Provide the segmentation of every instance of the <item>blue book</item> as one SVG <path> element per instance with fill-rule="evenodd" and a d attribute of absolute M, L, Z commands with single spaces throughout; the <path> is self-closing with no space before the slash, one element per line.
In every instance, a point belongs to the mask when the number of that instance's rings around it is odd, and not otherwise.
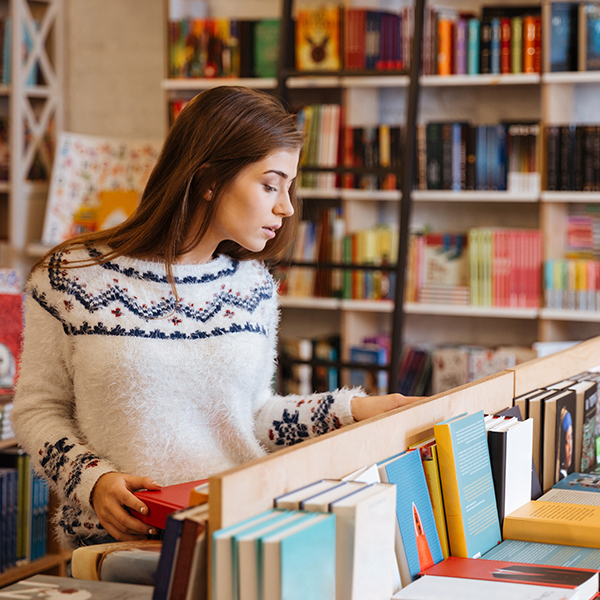
<path fill-rule="evenodd" d="M 480 71 L 480 21 L 474 17 L 468 20 L 467 45 L 467 74 L 472 75 L 477 75 Z"/>
<path fill-rule="evenodd" d="M 595 493 L 600 492 L 600 474 L 596 473 L 580 473 L 574 472 L 561 479 L 553 485 L 553 489 L 559 489 Z"/>
<path fill-rule="evenodd" d="M 499 124 L 495 126 L 495 139 L 496 143 L 495 148 L 495 156 L 493 172 L 494 172 L 494 189 L 502 191 L 506 191 L 507 187 L 507 146 L 506 142 L 507 134 L 507 126 L 503 124 Z"/>
<path fill-rule="evenodd" d="M 502 541 L 487 441 L 487 435 L 483 411 L 474 414 L 458 417 L 456 419 L 436 424 L 434 430 L 438 452 L 438 456 L 451 554 L 467 558 L 477 558 Z"/>
<path fill-rule="evenodd" d="M 214 532 L 212 539 L 212 583 L 213 599 L 218 600 L 230 600 L 234 598 L 233 559 L 234 536 L 260 524 L 264 524 L 269 520 L 277 518 L 284 512 L 278 509 L 271 509 L 260 514 Z M 163 540 L 163 553 L 167 540 L 167 530 Z"/>
<path fill-rule="evenodd" d="M 8 15 L 4 20 L 4 32 L 2 54 L 3 65 L 2 66 L 2 85 L 10 85 L 11 81 L 12 44 L 12 18 Z"/>
<path fill-rule="evenodd" d="M 501 22 L 500 18 L 495 17 L 491 19 L 491 35 L 490 58 L 490 70 L 491 74 L 500 74 L 501 41 Z"/>
<path fill-rule="evenodd" d="M 487 189 L 492 190 L 496 190 L 496 183 L 495 168 L 497 165 L 497 155 L 498 141 L 496 127 L 492 125 L 487 125 L 487 151 L 486 155 L 487 159 Z"/>
<path fill-rule="evenodd" d="M 578 4 L 569 2 L 552 2 L 550 5 L 551 9 L 550 28 L 550 71 L 554 72 L 571 71 L 577 71 L 577 36 Z"/>
<path fill-rule="evenodd" d="M 260 538 L 259 547 L 259 571 L 261 575 L 262 600 L 330 600 L 335 598 L 335 542 L 335 515 L 330 513 L 311 513 L 298 521 Z"/>
<path fill-rule="evenodd" d="M 378 464 L 378 468 L 382 482 L 395 484 L 397 488 L 396 505 L 396 554 L 402 585 L 406 586 L 417 577 L 420 571 L 443 560 L 443 555 L 434 516 L 430 497 L 419 451 L 404 452 Z"/>
<path fill-rule="evenodd" d="M 462 134 L 463 126 L 461 123 L 451 123 L 452 147 L 452 172 L 451 189 L 454 191 L 460 191 L 463 187 L 465 162 L 464 149 L 464 143 Z"/>
<path fill-rule="evenodd" d="M 476 128 L 476 190 L 488 190 L 487 163 L 487 126 L 483 125 L 478 125 Z"/>

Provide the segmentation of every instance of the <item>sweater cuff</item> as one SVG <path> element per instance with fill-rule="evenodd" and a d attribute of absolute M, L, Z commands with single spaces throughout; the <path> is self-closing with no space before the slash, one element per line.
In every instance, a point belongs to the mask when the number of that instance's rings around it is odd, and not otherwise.
<path fill-rule="evenodd" d="M 71 464 L 72 467 L 67 486 L 72 491 L 68 495 L 74 502 L 80 505 L 83 509 L 94 510 L 91 500 L 91 495 L 94 487 L 99 478 L 106 473 L 113 472 L 117 470 L 109 461 L 103 460 L 90 453 L 77 456 Z"/>
<path fill-rule="evenodd" d="M 351 400 L 356 397 L 363 397 L 367 395 L 363 389 L 359 387 L 354 388 L 344 388 L 336 392 L 335 391 L 336 405 L 335 412 L 337 417 L 340 419 L 342 425 L 345 426 L 352 424 L 356 422 L 351 411 Z"/>

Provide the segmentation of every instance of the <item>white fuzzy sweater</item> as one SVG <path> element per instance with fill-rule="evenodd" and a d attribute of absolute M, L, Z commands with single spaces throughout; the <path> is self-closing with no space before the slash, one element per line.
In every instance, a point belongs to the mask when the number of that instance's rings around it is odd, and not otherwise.
<path fill-rule="evenodd" d="M 278 309 L 275 282 L 262 263 L 250 261 L 239 262 L 222 255 L 207 264 L 173 266 L 180 303 L 176 304 L 162 264 L 122 257 L 101 265 L 67 269 L 54 267 L 35 271 L 28 285 L 24 347 L 12 418 L 18 441 L 30 455 L 35 467 L 47 476 L 63 503 L 57 517 L 59 537 L 64 546 L 75 547 L 82 539 L 105 534 L 90 504 L 90 493 L 97 479 L 106 472 L 116 471 L 155 478 L 162 486 L 202 478 L 289 445 L 354 422 L 350 412 L 350 398 L 363 394 L 361 390 L 344 390 L 306 397 L 272 395 L 271 383 L 275 368 Z M 97 252 L 92 250 L 72 250 L 60 258 L 73 262 Z"/>

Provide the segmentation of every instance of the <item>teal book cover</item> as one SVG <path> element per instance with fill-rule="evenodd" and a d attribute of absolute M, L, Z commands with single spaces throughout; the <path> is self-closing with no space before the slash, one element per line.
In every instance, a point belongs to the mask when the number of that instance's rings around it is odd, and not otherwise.
<path fill-rule="evenodd" d="M 505 540 L 480 557 L 487 560 L 508 561 L 529 564 L 536 564 L 569 567 L 600 570 L 600 549 L 592 548 L 514 540 Z"/>
<path fill-rule="evenodd" d="M 449 424 L 451 434 L 464 528 L 468 556 L 475 558 L 489 550 L 502 540 L 492 475 L 483 410 Z"/>
<path fill-rule="evenodd" d="M 400 455 L 394 460 L 383 465 L 389 483 L 396 484 L 397 489 L 396 504 L 396 515 L 411 578 L 414 580 L 420 571 L 443 560 L 443 555 L 421 460 L 419 451 L 409 451 Z"/>
<path fill-rule="evenodd" d="M 335 515 L 330 513 L 311 513 L 298 521 L 261 538 L 259 549 L 259 569 L 262 574 L 261 589 L 264 600 L 284 599 L 289 600 L 331 600 L 335 597 L 336 557 L 335 548 L 336 538 Z"/>
<path fill-rule="evenodd" d="M 467 41 L 467 74 L 472 75 L 479 74 L 480 70 L 479 48 L 480 46 L 480 23 L 478 19 L 474 18 L 468 20 Z"/>
<path fill-rule="evenodd" d="M 575 491 L 600 492 L 600 474 L 596 473 L 580 473 L 574 472 L 559 480 L 553 486 L 553 488 Z"/>

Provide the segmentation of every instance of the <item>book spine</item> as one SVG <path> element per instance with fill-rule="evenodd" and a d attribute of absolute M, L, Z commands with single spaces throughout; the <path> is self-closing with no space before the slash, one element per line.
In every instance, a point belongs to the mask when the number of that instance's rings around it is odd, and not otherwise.
<path fill-rule="evenodd" d="M 490 55 L 490 72 L 493 74 L 501 74 L 501 22 L 500 18 L 492 18 L 490 22 L 491 30 Z"/>
<path fill-rule="evenodd" d="M 477 165 L 476 144 L 477 128 L 467 123 L 466 128 L 466 140 L 465 149 L 466 155 L 465 178 L 465 190 L 476 190 L 476 175 Z"/>
<path fill-rule="evenodd" d="M 523 16 L 516 16 L 511 18 L 511 73 L 518 74 L 523 72 Z"/>
<path fill-rule="evenodd" d="M 480 27 L 480 73 L 485 74 L 491 74 L 491 47 L 492 31 L 491 22 L 488 20 L 482 20 Z"/>
<path fill-rule="evenodd" d="M 452 123 L 443 123 L 441 128 L 442 140 L 442 189 L 448 190 L 452 189 Z"/>
<path fill-rule="evenodd" d="M 536 17 L 529 15 L 524 17 L 523 22 L 523 73 L 536 73 L 535 57 L 536 49 L 535 50 L 536 34 Z"/>
<path fill-rule="evenodd" d="M 437 65 L 437 75 L 452 75 L 452 32 L 453 24 L 451 20 L 446 18 L 440 18 L 438 22 L 438 42 Z"/>
<path fill-rule="evenodd" d="M 434 432 L 438 454 L 438 458 L 443 494 L 449 545 L 451 554 L 457 556 L 468 556 L 466 535 L 463 525 L 463 518 L 459 486 L 458 474 L 456 468 L 456 460 L 451 432 L 448 425 L 434 425 Z"/>
<path fill-rule="evenodd" d="M 550 191 L 555 191 L 559 190 L 559 158 L 560 136 L 560 131 L 558 126 L 548 126 L 546 129 L 546 189 Z"/>
<path fill-rule="evenodd" d="M 501 47 L 500 70 L 501 74 L 509 74 L 511 71 L 510 62 L 511 52 L 510 54 L 511 36 L 510 18 L 506 17 L 501 17 L 501 36 L 500 43 Z"/>
<path fill-rule="evenodd" d="M 456 22 L 454 30 L 455 31 L 454 42 L 454 73 L 460 75 L 467 74 L 467 46 L 468 24 L 466 19 L 460 19 Z"/>
<path fill-rule="evenodd" d="M 471 18 L 468 22 L 467 53 L 467 73 L 470 75 L 475 75 L 480 73 L 480 22 L 477 18 Z"/>

